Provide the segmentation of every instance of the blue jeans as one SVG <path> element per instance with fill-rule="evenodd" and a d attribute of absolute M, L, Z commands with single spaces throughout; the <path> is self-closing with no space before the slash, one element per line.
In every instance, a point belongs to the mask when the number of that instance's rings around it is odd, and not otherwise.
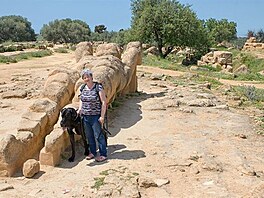
<path fill-rule="evenodd" d="M 104 135 L 102 131 L 101 124 L 98 119 L 99 119 L 100 115 L 83 115 L 83 120 L 85 133 L 89 143 L 90 152 L 95 156 L 96 156 L 96 141 L 97 139 L 99 150 L 100 156 L 104 156 L 107 157 L 107 153 L 105 136 Z"/>

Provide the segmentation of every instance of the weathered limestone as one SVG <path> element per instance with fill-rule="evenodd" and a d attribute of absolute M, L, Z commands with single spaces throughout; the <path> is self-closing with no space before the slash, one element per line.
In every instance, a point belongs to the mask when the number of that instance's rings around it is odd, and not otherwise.
<path fill-rule="evenodd" d="M 132 42 L 128 43 L 127 47 L 122 57 L 122 62 L 128 66 L 129 67 L 125 67 L 125 71 L 129 79 L 128 80 L 125 88 L 122 92 L 123 95 L 129 93 L 137 91 L 137 83 L 136 70 L 136 66 L 142 64 L 142 54 L 141 52 L 142 50 L 140 42 Z"/>
<path fill-rule="evenodd" d="M 55 166 L 59 164 L 60 160 L 60 155 L 70 144 L 67 132 L 64 132 L 58 125 L 53 131 L 53 132 L 46 136 L 45 141 L 45 145 L 40 152 L 39 159 L 41 164 L 44 165 Z"/>
<path fill-rule="evenodd" d="M 85 56 L 81 58 L 79 62 L 75 65 L 75 69 L 80 71 L 85 68 L 92 69 L 93 73 L 94 80 L 99 82 L 103 84 L 107 97 L 108 103 L 112 102 L 118 94 L 125 94 L 131 92 L 135 92 L 137 87 L 136 70 L 136 65 L 141 64 L 142 58 L 142 51 L 140 42 L 130 42 L 127 46 L 122 56 L 122 60 L 112 55 L 105 55 L 96 57 L 90 56 Z M 76 93 L 73 102 L 77 102 L 78 100 L 77 96 L 79 95 L 79 88 L 83 81 L 79 79 L 75 87 L 75 91 Z M 106 51 L 98 45 L 96 54 L 105 54 Z M 101 50 L 105 53 L 101 53 L 100 51 Z M 106 44 L 101 44 L 104 46 Z"/>
<path fill-rule="evenodd" d="M 144 51 L 144 54 L 151 55 L 158 55 L 159 53 L 157 47 L 153 46 L 148 48 Z"/>
<path fill-rule="evenodd" d="M 54 124 L 58 121 L 59 109 L 58 104 L 46 98 L 44 98 L 34 102 L 27 110 L 22 116 L 21 118 L 16 136 L 11 135 L 7 135 L 0 140 L 0 176 L 12 176 L 15 172 L 21 168 L 23 164 L 26 160 L 31 158 L 39 153 L 40 149 L 44 146 L 43 141 L 46 135 L 50 133 L 53 129 Z"/>
<path fill-rule="evenodd" d="M 37 160 L 33 159 L 30 159 L 26 161 L 23 165 L 23 175 L 26 177 L 30 178 L 34 176 L 34 175 L 40 171 L 40 164 Z"/>
<path fill-rule="evenodd" d="M 218 67 L 223 69 L 221 70 L 225 70 L 229 72 L 232 71 L 232 53 L 227 51 L 212 51 L 201 57 L 201 60 L 197 62 L 198 67 L 199 66 L 210 65 L 213 67 L 217 68 Z"/>
<path fill-rule="evenodd" d="M 79 77 L 79 73 L 75 70 L 72 70 L 64 68 L 60 68 L 51 72 L 44 86 L 44 89 L 42 94 L 44 98 L 45 97 L 50 99 L 58 104 L 60 108 L 64 106 L 70 102 L 73 96 L 75 83 Z"/>
<path fill-rule="evenodd" d="M 22 168 L 24 162 L 40 153 L 40 163 L 53 166 L 57 165 L 60 160 L 60 155 L 66 147 L 70 144 L 67 132 L 63 132 L 59 125 L 53 132 L 54 126 L 57 122 L 59 117 L 60 109 L 71 102 L 79 102 L 77 97 L 79 88 L 82 83 L 80 79 L 80 71 L 85 68 L 91 69 L 94 73 L 94 80 L 103 83 L 109 104 L 113 101 L 118 94 L 125 94 L 131 92 L 135 92 L 137 89 L 136 66 L 141 63 L 141 44 L 138 42 L 129 43 L 123 55 L 121 60 L 120 52 L 117 45 L 113 44 L 97 46 L 96 56 L 92 56 L 93 52 L 91 43 L 85 42 L 77 45 L 76 54 L 76 58 L 77 62 L 72 69 L 62 67 L 54 70 L 50 73 L 43 90 L 42 95 L 43 98 L 35 101 L 26 111 L 21 118 L 16 136 L 12 135 L 6 135 L 0 139 L 0 176 L 12 176 L 18 170 Z M 45 146 L 43 143 L 45 138 Z"/>
<path fill-rule="evenodd" d="M 16 139 L 17 138 L 13 135 L 8 134 L 3 137 L 1 137 L 0 142 L 0 176 L 12 176 L 15 172 L 17 167 L 21 166 L 23 163 L 23 162 L 20 157 L 21 154 L 24 149 L 24 146 L 22 142 Z"/>
<path fill-rule="evenodd" d="M 112 55 L 120 59 L 121 57 L 121 50 L 119 46 L 115 43 L 107 43 L 105 44 L 98 45 L 97 49 L 96 50 L 95 56 L 97 56 Z"/>
<path fill-rule="evenodd" d="M 242 50 L 252 51 L 253 50 L 264 50 L 264 43 L 257 43 L 257 41 L 255 37 L 250 37 L 245 43 Z"/>
<path fill-rule="evenodd" d="M 82 42 L 80 43 L 76 46 L 75 55 L 76 62 L 80 62 L 78 61 L 84 56 L 86 56 L 93 55 L 93 51 L 92 44 L 89 42 Z"/>
<path fill-rule="evenodd" d="M 107 49 L 113 45 L 108 45 L 102 44 L 102 46 L 98 45 L 97 50 L 95 53 L 97 56 L 86 55 L 79 60 L 79 62 L 74 65 L 74 69 L 76 69 L 80 73 L 83 68 L 88 68 L 93 71 L 93 75 L 94 81 L 100 82 L 103 84 L 107 97 L 108 103 L 112 102 L 118 94 L 124 94 L 137 91 L 137 87 L 136 68 L 137 64 L 141 64 L 142 59 L 141 50 L 141 44 L 138 42 L 133 42 L 128 44 L 122 56 L 122 60 L 113 55 L 111 50 L 104 50 L 103 46 L 107 46 Z M 63 132 L 59 127 L 46 136 L 45 145 L 40 153 L 40 163 L 45 165 L 56 166 L 60 161 L 60 156 L 64 149 L 70 145 L 67 132 Z M 78 98 L 80 87 L 83 82 L 81 78 L 75 83 L 75 95 L 70 106 L 74 107 L 78 107 Z M 77 135 L 77 139 L 81 139 Z M 106 53 L 109 51 L 110 55 Z M 100 53 L 103 56 L 99 56 Z"/>
<path fill-rule="evenodd" d="M 236 74 L 242 74 L 240 73 L 245 74 L 249 73 L 249 69 L 246 65 L 242 64 L 244 65 L 240 65 L 234 72 Z"/>

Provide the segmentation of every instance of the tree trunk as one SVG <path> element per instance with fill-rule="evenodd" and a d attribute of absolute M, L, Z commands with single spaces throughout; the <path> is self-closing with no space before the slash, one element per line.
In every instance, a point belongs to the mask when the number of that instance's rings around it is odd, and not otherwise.
<path fill-rule="evenodd" d="M 173 46 L 168 46 L 164 55 L 163 54 L 164 57 L 162 58 L 166 58 L 169 53 L 173 50 Z"/>
<path fill-rule="evenodd" d="M 162 45 L 162 40 L 159 36 L 158 32 L 156 30 L 155 33 L 156 40 L 158 44 L 158 49 L 159 55 L 162 59 L 163 57 L 164 59 L 162 51 L 163 43 Z"/>

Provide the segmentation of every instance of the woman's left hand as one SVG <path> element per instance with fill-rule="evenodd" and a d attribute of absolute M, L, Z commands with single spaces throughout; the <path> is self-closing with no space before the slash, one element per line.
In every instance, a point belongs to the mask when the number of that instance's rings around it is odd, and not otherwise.
<path fill-rule="evenodd" d="M 100 117 L 99 120 L 99 121 L 103 126 L 104 122 L 104 117 Z"/>

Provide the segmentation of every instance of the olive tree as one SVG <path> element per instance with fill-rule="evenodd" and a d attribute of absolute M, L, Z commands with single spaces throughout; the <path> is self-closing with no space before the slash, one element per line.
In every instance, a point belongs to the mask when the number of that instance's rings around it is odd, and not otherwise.
<path fill-rule="evenodd" d="M 216 43 L 220 43 L 223 41 L 230 41 L 236 38 L 237 31 L 236 28 L 236 23 L 234 22 L 230 22 L 226 19 L 217 20 L 212 18 L 210 19 L 208 19 L 205 23 L 205 25 L 208 30 L 210 35 Z"/>
<path fill-rule="evenodd" d="M 31 26 L 31 23 L 25 18 L 21 16 L 9 15 L 11 16 L 4 16 L 0 17 L 0 43 L 7 41 L 19 42 L 26 41 L 32 41 L 36 40 L 36 36 L 34 31 Z"/>
<path fill-rule="evenodd" d="M 188 47 L 194 48 L 196 52 L 202 51 L 206 51 L 208 48 L 210 43 L 207 36 L 207 33 L 203 25 L 203 22 L 197 18 L 196 14 L 190 9 L 190 6 L 186 6 L 181 4 L 175 0 L 131 0 L 132 15 L 131 32 L 135 40 L 139 40 L 142 42 L 153 43 L 157 46 L 160 56 L 164 58 L 173 50 L 173 46 Z M 166 48 L 165 52 L 161 51 L 164 46 Z"/>
<path fill-rule="evenodd" d="M 100 34 L 106 31 L 107 29 L 108 28 L 104 25 L 97 25 L 96 27 L 95 25 L 94 32 L 95 32 Z"/>
<path fill-rule="evenodd" d="M 44 25 L 40 31 L 41 36 L 46 40 L 48 41 L 63 43 L 78 43 L 84 41 L 88 41 L 91 33 L 91 31 L 88 25 L 84 22 L 80 20 L 72 20 L 68 18 L 67 19 L 63 19 L 59 20 L 57 19 Z"/>

